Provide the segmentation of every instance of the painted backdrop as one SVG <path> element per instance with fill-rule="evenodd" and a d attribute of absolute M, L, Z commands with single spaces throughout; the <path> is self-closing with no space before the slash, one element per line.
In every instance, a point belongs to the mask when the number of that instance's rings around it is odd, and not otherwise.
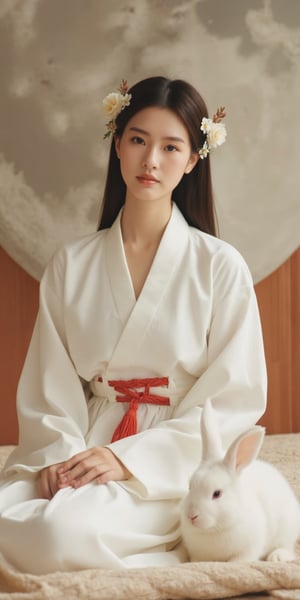
<path fill-rule="evenodd" d="M 220 104 L 227 107 L 228 142 L 212 157 L 218 213 L 222 237 L 237 247 L 247 260 L 256 283 L 277 268 L 299 246 L 300 230 L 299 173 L 300 39 L 300 3 L 296 0 L 0 0 L 0 62 L 1 66 L 0 157 L 0 242 L 9 255 L 38 280 L 55 248 L 69 239 L 95 229 L 103 187 L 108 153 L 108 142 L 103 140 L 104 122 L 100 109 L 102 98 L 125 78 L 132 84 L 142 77 L 160 74 L 187 79 L 198 88 L 206 100 L 211 114 Z"/>

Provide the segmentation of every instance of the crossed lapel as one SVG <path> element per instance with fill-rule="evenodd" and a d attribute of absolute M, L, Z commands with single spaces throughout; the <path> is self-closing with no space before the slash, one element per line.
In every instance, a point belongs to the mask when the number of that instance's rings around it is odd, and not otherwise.
<path fill-rule="evenodd" d="M 142 290 L 137 300 L 136 300 L 130 274 L 126 260 L 121 231 L 121 212 L 118 216 L 107 235 L 106 242 L 106 262 L 113 296 L 123 328 L 118 342 L 112 354 L 108 369 L 115 369 L 127 362 L 130 352 L 130 361 L 134 360 L 134 354 L 138 355 L 140 347 L 174 271 L 179 263 L 188 243 L 189 229 L 187 224 L 176 205 L 173 205 L 171 217 L 163 235 Z"/>

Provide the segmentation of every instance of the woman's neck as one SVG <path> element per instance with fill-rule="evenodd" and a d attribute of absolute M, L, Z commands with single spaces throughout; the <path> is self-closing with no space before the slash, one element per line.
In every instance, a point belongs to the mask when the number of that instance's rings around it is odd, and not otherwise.
<path fill-rule="evenodd" d="M 172 210 L 172 204 L 156 206 L 143 203 L 143 205 L 133 204 L 125 202 L 121 220 L 121 226 L 123 241 L 124 245 L 132 245 L 144 248 L 148 246 L 158 245 L 161 238 L 170 218 Z"/>

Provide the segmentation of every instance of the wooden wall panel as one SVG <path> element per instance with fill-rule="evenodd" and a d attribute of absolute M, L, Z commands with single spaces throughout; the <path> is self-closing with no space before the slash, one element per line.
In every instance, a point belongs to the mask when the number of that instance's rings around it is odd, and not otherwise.
<path fill-rule="evenodd" d="M 15 408 L 15 401 L 17 384 L 23 364 L 30 339 L 38 306 L 38 283 L 32 278 L 19 266 L 0 247 L 0 264 L 1 282 L 0 305 L 0 329 L 1 333 L 0 350 L 0 444 L 11 444 L 17 441 L 18 432 Z"/>
<path fill-rule="evenodd" d="M 261 422 L 265 425 L 269 433 L 280 432 L 291 432 L 298 424 L 294 421 L 293 406 L 293 376 L 292 351 L 293 337 L 295 333 L 292 312 L 292 282 L 295 257 L 288 260 L 276 271 L 272 275 L 256 285 L 256 290 L 261 316 L 263 330 L 269 382 L 268 405 L 266 413 Z"/>
<path fill-rule="evenodd" d="M 300 248 L 288 261 L 263 281 L 255 286 L 261 315 L 269 377 L 268 404 L 266 413 L 261 421 L 266 427 L 268 433 L 300 432 Z M 17 423 L 15 409 L 15 400 L 17 384 L 31 335 L 38 305 L 38 283 L 28 275 L 0 248 L 1 291 L 0 298 L 0 329 L 1 333 L 0 350 L 0 444 L 17 443 Z"/>
<path fill-rule="evenodd" d="M 292 408 L 293 430 L 300 432 L 300 248 L 291 258 L 291 320 L 292 334 L 291 357 L 291 362 L 292 374 L 291 378 L 292 382 Z"/>

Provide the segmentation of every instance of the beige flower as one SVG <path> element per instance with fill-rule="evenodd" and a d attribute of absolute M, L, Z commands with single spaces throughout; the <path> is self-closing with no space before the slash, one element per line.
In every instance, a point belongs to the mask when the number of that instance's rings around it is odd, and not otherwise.
<path fill-rule="evenodd" d="M 112 92 L 107 95 L 104 99 L 102 105 L 103 112 L 106 117 L 110 120 L 116 119 L 116 117 L 126 105 L 128 105 L 127 99 L 128 93 L 125 96 L 118 92 Z"/>
<path fill-rule="evenodd" d="M 107 132 L 104 135 L 104 139 L 108 138 L 115 133 L 116 129 L 116 123 L 115 121 L 120 112 L 126 107 L 130 105 L 131 95 L 127 93 L 128 85 L 126 80 L 122 80 L 119 87 L 119 91 L 110 93 L 106 96 L 102 102 L 102 110 L 104 114 L 108 119 L 107 123 L 105 124 Z"/>
<path fill-rule="evenodd" d="M 212 122 L 210 127 L 207 133 L 207 142 L 209 150 L 215 149 L 216 148 L 221 145 L 225 142 L 227 133 L 224 124 L 220 123 L 216 123 Z"/>

